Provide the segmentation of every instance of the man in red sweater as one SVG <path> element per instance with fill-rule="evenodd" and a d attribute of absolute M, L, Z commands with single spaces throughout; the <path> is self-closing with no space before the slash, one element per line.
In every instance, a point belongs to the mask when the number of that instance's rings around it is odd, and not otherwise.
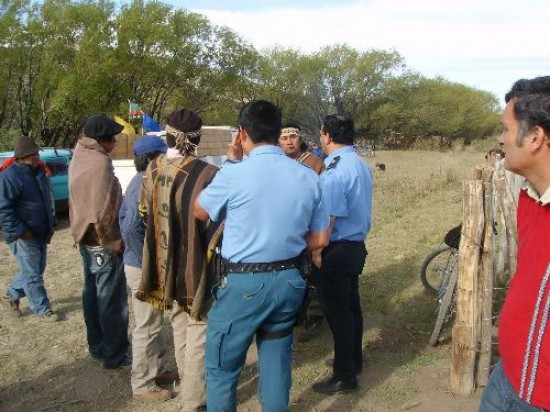
<path fill-rule="evenodd" d="M 502 358 L 493 371 L 481 401 L 480 412 L 509 411 L 525 412 L 550 410 L 550 211 L 550 75 L 529 80 L 524 79 L 516 81 L 505 97 L 506 107 L 501 117 L 503 131 L 497 141 L 506 148 L 505 168 L 525 177 L 526 181 L 520 193 L 517 213 L 518 239 L 517 270 L 511 282 L 499 322 L 499 350 Z"/>

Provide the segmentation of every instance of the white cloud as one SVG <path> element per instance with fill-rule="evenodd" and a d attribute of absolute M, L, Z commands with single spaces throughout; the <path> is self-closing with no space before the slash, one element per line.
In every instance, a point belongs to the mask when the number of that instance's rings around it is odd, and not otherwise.
<path fill-rule="evenodd" d="M 346 43 L 358 49 L 394 49 L 404 57 L 408 66 L 428 76 L 442 75 L 450 80 L 467 84 L 494 92 L 500 99 L 511 83 L 518 78 L 549 74 L 550 50 L 547 45 L 550 32 L 547 21 L 550 11 L 550 0 L 462 0 L 458 2 L 451 0 L 373 0 L 357 2 L 353 5 L 343 5 L 319 7 L 295 7 L 260 11 L 234 11 L 194 10 L 206 15 L 214 24 L 229 26 L 257 48 L 269 47 L 278 44 L 282 46 L 298 48 L 304 52 L 314 51 L 324 46 L 337 43 Z"/>

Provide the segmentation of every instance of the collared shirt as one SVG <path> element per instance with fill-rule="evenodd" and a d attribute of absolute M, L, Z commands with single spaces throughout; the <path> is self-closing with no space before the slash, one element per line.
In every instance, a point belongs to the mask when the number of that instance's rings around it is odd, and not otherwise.
<path fill-rule="evenodd" d="M 530 197 L 544 206 L 550 203 L 550 187 L 546 189 L 546 191 L 541 195 L 543 196 L 539 196 L 537 192 L 534 188 L 529 182 L 525 181 L 522 186 L 522 189 L 525 189 Z"/>
<path fill-rule="evenodd" d="M 324 161 L 327 168 L 320 176 L 324 203 L 330 216 L 334 216 L 335 220 L 329 241 L 347 240 L 352 241 L 364 241 L 371 226 L 373 180 L 371 170 L 362 158 L 356 154 L 352 146 L 346 146 L 330 154 Z"/>
<path fill-rule="evenodd" d="M 329 222 L 328 215 L 323 204 L 318 176 L 310 169 L 287 157 L 278 146 L 263 145 L 253 149 L 246 160 L 239 163 L 225 165 L 217 174 L 210 185 L 199 195 L 199 203 L 213 221 L 225 217 L 225 223 L 222 248 L 221 252 L 223 257 L 233 262 L 256 263 L 267 263 L 291 258 L 300 254 L 306 247 L 305 235 L 309 232 L 319 232 L 327 229 Z"/>

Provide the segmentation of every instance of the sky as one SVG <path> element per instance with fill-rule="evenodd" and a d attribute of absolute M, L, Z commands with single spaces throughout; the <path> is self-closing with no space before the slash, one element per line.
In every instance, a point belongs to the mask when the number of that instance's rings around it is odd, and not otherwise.
<path fill-rule="evenodd" d="M 203 14 L 214 24 L 228 26 L 259 50 L 276 45 L 298 49 L 305 53 L 316 51 L 325 46 L 345 43 L 361 51 L 372 49 L 395 50 L 403 57 L 408 68 L 430 78 L 438 76 L 494 93 L 501 103 L 506 92 L 516 79 L 550 75 L 550 25 L 547 20 L 550 15 L 550 0 L 318 0 L 314 1 L 296 0 L 248 0 L 238 1 L 216 0 L 164 0 L 177 8 L 184 8 Z"/>

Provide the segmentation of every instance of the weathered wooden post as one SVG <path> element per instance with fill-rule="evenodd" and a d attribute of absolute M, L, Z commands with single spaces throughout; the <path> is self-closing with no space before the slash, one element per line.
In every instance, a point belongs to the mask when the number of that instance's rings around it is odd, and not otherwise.
<path fill-rule="evenodd" d="M 483 182 L 478 180 L 464 182 L 463 187 L 464 194 L 463 199 L 463 222 L 459 253 L 459 273 L 457 285 L 457 310 L 455 322 L 452 333 L 451 386 L 452 393 L 462 395 L 471 395 L 475 389 L 475 382 L 474 377 L 477 346 L 477 294 L 478 284 L 477 280 L 480 261 L 480 248 L 484 225 L 483 198 Z"/>
<path fill-rule="evenodd" d="M 480 348 L 476 374 L 476 382 L 478 386 L 485 386 L 488 380 L 492 351 L 492 313 L 493 299 L 494 277 L 493 268 L 494 252 L 493 248 L 494 242 L 493 223 L 494 209 L 493 211 L 494 199 L 494 194 L 492 180 L 493 172 L 493 168 L 488 167 L 483 170 L 482 178 L 484 189 L 484 226 L 480 269 L 479 273 L 480 321 Z"/>

